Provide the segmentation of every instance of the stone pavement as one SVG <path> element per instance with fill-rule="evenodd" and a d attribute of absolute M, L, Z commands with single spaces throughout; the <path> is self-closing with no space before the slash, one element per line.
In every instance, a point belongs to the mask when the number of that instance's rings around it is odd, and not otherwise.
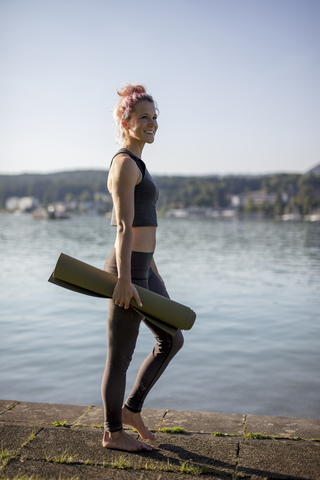
<path fill-rule="evenodd" d="M 0 400 L 0 480 L 43 479 L 78 480 L 173 480 L 177 478 L 186 480 L 206 474 L 206 478 L 235 480 L 244 478 L 251 479 L 320 479 L 320 420 L 249 415 L 145 409 L 142 414 L 149 429 L 157 432 L 157 439 L 154 443 L 155 449 L 151 452 L 130 453 L 104 449 L 101 444 L 103 416 L 102 407 L 47 404 Z M 171 433 L 174 428 L 179 431 Z M 137 434 L 128 430 L 133 436 Z"/>

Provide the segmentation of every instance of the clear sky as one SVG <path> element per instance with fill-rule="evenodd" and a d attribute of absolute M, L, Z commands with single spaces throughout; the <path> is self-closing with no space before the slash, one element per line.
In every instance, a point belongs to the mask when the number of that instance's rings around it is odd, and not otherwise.
<path fill-rule="evenodd" d="M 152 173 L 169 175 L 294 172 L 303 173 L 320 162 L 320 0 L 160 0 L 156 1 L 126 0 L 0 0 L 0 173 L 47 172 L 78 169 L 107 169 L 112 156 L 118 148 L 111 112 L 118 98 L 115 90 L 125 83 L 143 83 L 155 98 L 160 110 L 159 127 L 154 145 L 144 147 L 143 157 Z"/>

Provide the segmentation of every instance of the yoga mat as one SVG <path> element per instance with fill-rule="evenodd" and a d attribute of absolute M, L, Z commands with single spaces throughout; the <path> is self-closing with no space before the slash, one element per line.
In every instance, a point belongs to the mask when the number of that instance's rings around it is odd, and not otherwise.
<path fill-rule="evenodd" d="M 117 282 L 117 277 L 114 275 L 85 263 L 65 254 L 61 253 L 54 270 L 48 281 L 57 285 L 77 292 L 93 296 L 105 298 L 112 298 L 114 288 Z M 195 312 L 188 307 L 172 300 L 157 294 L 135 284 L 143 305 L 141 308 L 132 297 L 130 305 L 138 312 L 153 323 L 172 335 L 175 335 L 177 329 L 189 330 L 193 326 L 196 316 Z"/>

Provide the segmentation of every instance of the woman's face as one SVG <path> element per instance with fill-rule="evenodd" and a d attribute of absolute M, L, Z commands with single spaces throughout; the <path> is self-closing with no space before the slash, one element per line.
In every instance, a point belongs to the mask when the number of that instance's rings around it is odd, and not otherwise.
<path fill-rule="evenodd" d="M 129 137 L 129 139 L 143 143 L 153 143 L 156 131 L 158 127 L 157 120 L 157 116 L 154 103 L 146 101 L 140 101 L 135 107 L 131 115 L 130 119 L 123 122 L 123 126 L 126 132 L 126 137 Z"/>

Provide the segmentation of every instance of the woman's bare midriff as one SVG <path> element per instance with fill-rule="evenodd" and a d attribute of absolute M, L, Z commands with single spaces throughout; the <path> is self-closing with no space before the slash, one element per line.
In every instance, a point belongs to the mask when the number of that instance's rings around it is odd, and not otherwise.
<path fill-rule="evenodd" d="M 152 226 L 145 227 L 132 227 L 133 238 L 132 251 L 149 253 L 153 253 L 155 251 L 156 243 L 156 227 Z"/>
<path fill-rule="evenodd" d="M 146 227 L 132 227 L 133 235 L 133 245 L 132 249 L 133 251 L 150 253 L 155 251 L 156 241 L 156 227 L 152 226 Z"/>

